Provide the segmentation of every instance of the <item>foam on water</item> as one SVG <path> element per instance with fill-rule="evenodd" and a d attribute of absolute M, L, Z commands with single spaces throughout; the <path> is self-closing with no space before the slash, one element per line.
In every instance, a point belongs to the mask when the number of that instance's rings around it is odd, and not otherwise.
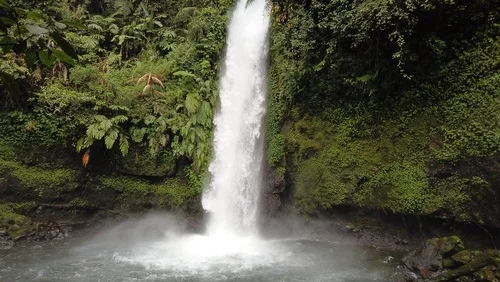
<path fill-rule="evenodd" d="M 270 241 L 265 241 L 250 237 L 238 237 L 226 238 L 192 234 L 141 245 L 135 247 L 129 254 L 117 253 L 113 256 L 116 261 L 142 265 L 149 270 L 161 270 L 175 273 L 176 277 L 199 275 L 214 277 L 221 273 L 237 273 L 250 270 L 264 266 L 268 267 L 276 263 L 282 262 L 287 257 L 286 253 L 282 253 L 280 257 L 277 251 L 276 244 Z"/>

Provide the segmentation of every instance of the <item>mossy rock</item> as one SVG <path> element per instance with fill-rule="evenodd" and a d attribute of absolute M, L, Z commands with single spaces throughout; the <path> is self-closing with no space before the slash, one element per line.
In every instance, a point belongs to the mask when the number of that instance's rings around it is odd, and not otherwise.
<path fill-rule="evenodd" d="M 16 240 L 30 232 L 32 232 L 36 227 L 31 221 L 28 217 L 16 213 L 9 205 L 1 204 L 0 207 L 0 230 L 5 230 L 8 234 L 11 239 Z"/>
<path fill-rule="evenodd" d="M 457 262 L 450 258 L 444 258 L 446 259 L 442 259 L 441 263 L 443 267 L 448 269 L 453 268 L 457 266 Z"/>
<path fill-rule="evenodd" d="M 22 188 L 33 189 L 46 189 L 44 188 L 59 190 L 57 189 L 72 190 L 77 187 L 75 184 L 78 176 L 78 172 L 70 169 L 54 169 L 24 165 L 16 161 L 4 160 L 0 159 L 0 171 L 5 171 L 20 182 Z"/>
<path fill-rule="evenodd" d="M 164 177 L 175 176 L 177 168 L 176 159 L 170 150 L 164 150 L 153 157 L 145 148 L 134 148 L 125 156 L 120 155 L 116 157 L 116 168 L 119 172 L 131 175 L 140 176 Z"/>
<path fill-rule="evenodd" d="M 134 209 L 142 206 L 159 207 L 166 207 L 181 208 L 189 200 L 200 195 L 201 190 L 197 188 L 189 186 L 186 180 L 178 178 L 170 178 L 160 182 L 150 181 L 129 176 L 122 176 L 117 175 L 113 176 L 103 176 L 99 177 L 100 189 L 110 189 L 120 194 L 119 200 L 118 204 L 128 209 Z"/>
<path fill-rule="evenodd" d="M 479 252 L 470 262 L 455 269 L 454 270 L 450 270 L 439 275 L 436 280 L 439 281 L 453 281 L 453 279 L 464 276 L 468 276 L 472 275 L 477 271 L 482 268 L 488 266 L 492 260 L 489 256 L 484 253 Z M 483 281 L 489 281 L 487 280 L 480 280 Z"/>
<path fill-rule="evenodd" d="M 461 265 L 464 265 L 468 263 L 473 259 L 475 255 L 474 252 L 467 250 L 463 250 L 453 255 L 450 259 L 455 262 Z"/>
<path fill-rule="evenodd" d="M 497 268 L 491 265 L 490 265 L 481 269 L 474 274 L 474 276 L 477 280 L 481 281 L 496 282 L 500 281 L 500 270 Z"/>
<path fill-rule="evenodd" d="M 428 244 L 436 246 L 441 254 L 445 255 L 450 254 L 454 254 L 461 251 L 465 249 L 463 242 L 458 236 L 451 236 L 447 237 L 439 238 L 434 238 L 427 241 Z"/>
<path fill-rule="evenodd" d="M 443 270 L 443 257 L 447 257 L 465 249 L 462 240 L 456 236 L 449 236 L 451 237 L 436 238 L 430 239 L 426 241 L 421 245 L 403 258 L 403 263 L 411 270 L 421 277 L 425 279 L 433 277 Z"/>

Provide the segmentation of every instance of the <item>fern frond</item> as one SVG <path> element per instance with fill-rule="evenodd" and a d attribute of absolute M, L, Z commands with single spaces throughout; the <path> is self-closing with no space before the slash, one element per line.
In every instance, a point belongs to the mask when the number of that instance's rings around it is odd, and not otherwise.
<path fill-rule="evenodd" d="M 114 117 L 111 120 L 115 123 L 122 123 L 126 121 L 128 121 L 128 117 L 124 115 L 118 115 Z"/>
<path fill-rule="evenodd" d="M 118 134 L 119 132 L 117 128 L 114 128 L 110 130 L 106 136 L 104 142 L 105 140 L 105 145 L 107 149 L 111 149 L 113 146 L 118 137 Z"/>
<path fill-rule="evenodd" d="M 127 138 L 127 137 L 122 134 L 120 134 L 120 141 L 119 145 L 120 151 L 124 157 L 129 151 L 129 142 Z"/>

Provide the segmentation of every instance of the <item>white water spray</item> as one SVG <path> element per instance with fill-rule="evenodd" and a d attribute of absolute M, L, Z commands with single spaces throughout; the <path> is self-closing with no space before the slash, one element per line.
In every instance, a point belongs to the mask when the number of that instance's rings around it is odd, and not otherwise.
<path fill-rule="evenodd" d="M 204 208 L 212 214 L 208 226 L 208 235 L 230 236 L 235 235 L 252 235 L 256 230 L 256 226 L 259 196 L 262 184 L 261 165 L 263 158 L 263 119 L 265 112 L 268 44 L 268 37 L 270 17 L 267 7 L 267 0 L 239 0 L 233 13 L 228 30 L 227 50 L 225 60 L 225 67 L 220 83 L 220 110 L 215 114 L 214 157 L 209 168 L 212 178 L 210 183 L 204 192 L 202 204 Z"/>

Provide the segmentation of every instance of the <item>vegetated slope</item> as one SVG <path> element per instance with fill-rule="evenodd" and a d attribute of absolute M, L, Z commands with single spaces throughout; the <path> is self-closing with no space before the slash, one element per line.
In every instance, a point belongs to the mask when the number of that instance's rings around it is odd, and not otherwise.
<path fill-rule="evenodd" d="M 304 213 L 328 209 L 338 205 L 388 210 L 399 213 L 437 216 L 500 227 L 500 76 L 499 5 L 493 1 L 390 1 L 378 0 L 356 1 L 281 1 L 274 6 L 270 87 L 270 103 L 268 120 L 269 162 L 281 173 L 286 175 L 288 187 L 293 190 L 295 206 Z"/>
<path fill-rule="evenodd" d="M 217 103 L 217 76 L 225 39 L 227 18 L 233 1 L 82 1 L 64 0 L 52 1 L 50 6 L 43 2 L 9 0 L 0 2 L 1 14 L 0 39 L 2 43 L 0 53 L 0 203 L 8 212 L 0 214 L 0 221 L 8 222 L 14 212 L 46 219 L 85 217 L 98 211 L 127 212 L 157 207 L 199 211 L 199 196 L 204 175 L 211 155 L 212 119 Z"/>

